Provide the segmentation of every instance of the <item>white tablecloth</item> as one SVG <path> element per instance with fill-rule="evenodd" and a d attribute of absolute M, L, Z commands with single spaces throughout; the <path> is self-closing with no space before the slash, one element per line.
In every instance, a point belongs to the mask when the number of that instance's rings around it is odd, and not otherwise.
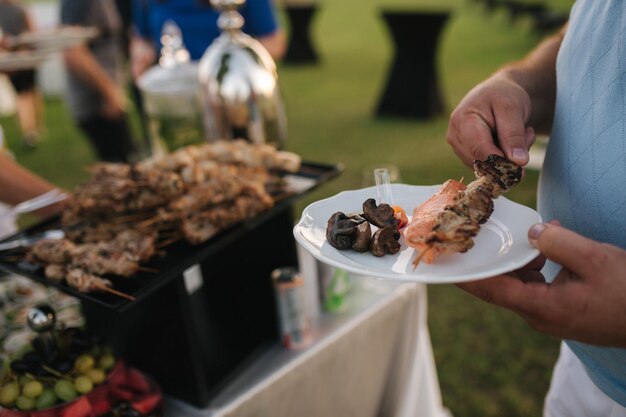
<path fill-rule="evenodd" d="M 284 349 L 277 344 L 263 353 L 233 381 L 204 409 L 198 409 L 176 400 L 167 400 L 166 416 L 257 417 L 263 416 L 280 417 L 443 417 L 449 415 L 443 406 L 434 363 L 427 324 L 427 295 L 425 285 L 385 283 L 362 277 L 354 277 L 355 289 L 352 295 L 350 309 L 339 315 L 321 315 L 315 331 L 315 342 L 306 349 L 296 351 Z"/>

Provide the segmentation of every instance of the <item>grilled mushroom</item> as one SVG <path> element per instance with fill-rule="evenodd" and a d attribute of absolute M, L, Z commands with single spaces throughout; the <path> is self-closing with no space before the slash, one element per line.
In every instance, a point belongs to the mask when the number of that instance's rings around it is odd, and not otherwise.
<path fill-rule="evenodd" d="M 395 254 L 400 250 L 401 246 L 399 242 L 400 234 L 394 225 L 377 230 L 374 234 L 371 240 L 370 249 L 373 255 L 380 257 L 386 254 Z"/>
<path fill-rule="evenodd" d="M 394 211 L 392 207 L 384 203 L 377 206 L 375 199 L 369 198 L 363 204 L 363 217 L 372 224 L 380 228 L 390 227 L 397 228 L 398 224 L 398 220 L 394 216 Z"/>
<path fill-rule="evenodd" d="M 351 248 L 359 252 L 368 252 L 370 245 L 370 240 L 372 235 L 371 231 L 371 227 L 369 223 L 363 219 L 363 222 L 356 227 L 355 240 Z"/>
<path fill-rule="evenodd" d="M 336 212 L 330 217 L 326 231 L 326 237 L 330 244 L 334 247 L 341 250 L 350 249 L 359 241 L 358 247 L 362 247 L 362 235 L 366 232 L 361 232 L 357 233 L 357 227 L 363 223 L 367 223 L 365 219 L 359 215 L 348 215 L 348 216 L 341 212 Z"/>

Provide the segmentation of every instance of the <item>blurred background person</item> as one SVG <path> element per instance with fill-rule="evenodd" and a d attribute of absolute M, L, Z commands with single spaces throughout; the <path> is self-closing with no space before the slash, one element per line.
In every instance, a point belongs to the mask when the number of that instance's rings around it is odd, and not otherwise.
<path fill-rule="evenodd" d="M 31 147 L 36 146 L 41 136 L 43 128 L 43 102 L 41 93 L 36 85 L 35 71 L 31 69 L 11 72 L 7 74 L 16 93 L 17 97 L 16 104 L 18 121 L 24 145 Z M 0 0 L 0 28 L 2 32 L 2 38 L 8 39 L 10 37 L 34 30 L 32 19 L 24 8 L 13 0 Z"/>
<path fill-rule="evenodd" d="M 124 63 L 123 26 L 114 0 L 61 0 L 61 24 L 66 25 L 96 27 L 100 34 L 88 44 L 75 47 L 65 52 L 65 60 L 68 71 L 68 99 L 70 110 L 75 121 L 89 139 L 92 146 L 100 160 L 116 162 L 129 162 L 134 152 L 134 145 L 127 119 L 127 100 L 124 90 Z"/>
<path fill-rule="evenodd" d="M 156 63 L 159 56 L 161 31 L 166 21 L 173 20 L 181 29 L 184 43 L 190 54 L 191 60 L 198 61 L 207 48 L 220 33 L 217 23 L 219 12 L 210 5 L 209 0 L 132 0 L 132 7 L 134 31 L 131 41 L 131 72 L 135 81 L 147 69 Z M 279 26 L 272 0 L 248 0 L 240 11 L 245 20 L 243 31 L 257 39 L 268 51 L 274 59 L 279 59 L 285 54 L 286 44 L 284 32 Z"/>

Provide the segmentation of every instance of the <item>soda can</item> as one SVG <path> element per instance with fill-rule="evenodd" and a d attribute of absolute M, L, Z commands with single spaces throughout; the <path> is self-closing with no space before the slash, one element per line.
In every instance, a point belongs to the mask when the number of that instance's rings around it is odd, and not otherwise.
<path fill-rule="evenodd" d="M 324 312 L 335 313 L 340 313 L 346 310 L 348 306 L 347 300 L 350 287 L 350 281 L 348 271 L 317 261 L 320 303 Z"/>
<path fill-rule="evenodd" d="M 306 308 L 304 279 L 298 270 L 292 267 L 282 267 L 272 271 L 271 276 L 274 286 L 281 333 L 281 340 L 283 345 L 290 349 L 295 349 L 307 346 L 312 341 L 310 323 Z"/>

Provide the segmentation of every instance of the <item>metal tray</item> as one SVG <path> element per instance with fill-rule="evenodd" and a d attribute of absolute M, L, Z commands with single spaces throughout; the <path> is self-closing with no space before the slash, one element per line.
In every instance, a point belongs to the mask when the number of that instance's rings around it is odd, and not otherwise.
<path fill-rule="evenodd" d="M 273 208 L 252 219 L 245 221 L 199 245 L 192 245 L 182 240 L 167 247 L 165 256 L 156 256 L 144 265 L 159 272 L 141 272 L 130 278 L 107 276 L 113 283 L 113 288 L 135 297 L 134 302 L 108 293 L 82 293 L 62 282 L 54 282 L 46 278 L 41 267 L 23 260 L 15 260 L 15 253 L 8 252 L 0 253 L 0 269 L 28 277 L 47 286 L 52 286 L 83 301 L 121 312 L 136 304 L 173 279 L 180 277 L 185 270 L 210 256 L 230 243 L 245 236 L 248 231 L 258 226 L 282 211 L 290 209 L 295 201 L 316 188 L 339 175 L 343 169 L 340 165 L 317 163 L 304 161 L 298 173 L 284 175 L 292 192 L 280 194 Z M 42 221 L 6 239 L 8 240 L 21 236 L 36 235 L 46 230 L 59 227 L 59 217 Z M 294 239 L 291 235 L 277 237 L 283 239 Z"/>

